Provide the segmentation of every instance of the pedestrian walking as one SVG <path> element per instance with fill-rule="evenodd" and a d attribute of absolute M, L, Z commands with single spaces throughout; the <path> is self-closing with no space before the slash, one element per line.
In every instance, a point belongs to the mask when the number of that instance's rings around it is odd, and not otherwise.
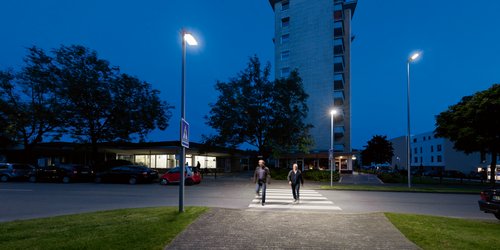
<path fill-rule="evenodd" d="M 264 206 L 265 204 L 266 190 L 267 184 L 270 184 L 270 181 L 271 177 L 269 168 L 266 166 L 264 160 L 259 160 L 258 165 L 254 173 L 254 181 L 256 184 L 256 195 L 260 197 L 260 190 L 262 190 L 262 196 L 261 205 Z"/>
<path fill-rule="evenodd" d="M 304 183 L 301 171 L 299 170 L 298 169 L 298 165 L 294 162 L 292 169 L 289 173 L 287 178 L 289 183 L 289 185 L 291 185 L 293 197 L 294 199 L 294 203 L 299 203 L 300 197 L 300 192 L 299 194 L 301 184 L 303 186 Z"/>

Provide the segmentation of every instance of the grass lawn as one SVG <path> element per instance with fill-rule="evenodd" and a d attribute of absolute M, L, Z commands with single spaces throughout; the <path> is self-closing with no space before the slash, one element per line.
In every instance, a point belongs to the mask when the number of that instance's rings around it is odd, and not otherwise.
<path fill-rule="evenodd" d="M 500 222 L 494 221 L 488 221 L 472 220 L 420 215 L 407 214 L 385 213 L 388 219 L 410 240 L 423 249 L 499 249 L 500 245 Z"/>
<path fill-rule="evenodd" d="M 409 188 L 405 186 L 383 185 L 337 185 L 332 186 L 326 185 L 321 186 L 321 189 L 330 190 L 344 190 L 367 191 L 381 191 L 404 192 L 425 192 L 448 193 L 463 193 L 478 194 L 485 188 L 479 187 L 471 187 L 467 186 L 459 187 L 434 186 L 420 187 L 415 187 Z"/>
<path fill-rule="evenodd" d="M 154 208 L 125 209 L 46 218 L 0 223 L 0 249 L 163 249 L 176 235 L 182 231 L 199 216 L 209 209 L 204 207 L 186 207 L 184 213 L 179 214 L 177 207 L 161 207 Z"/>

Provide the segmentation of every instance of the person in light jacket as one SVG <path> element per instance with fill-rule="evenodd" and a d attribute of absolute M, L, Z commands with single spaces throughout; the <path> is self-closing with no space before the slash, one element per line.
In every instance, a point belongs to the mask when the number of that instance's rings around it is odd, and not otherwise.
<path fill-rule="evenodd" d="M 300 199 L 300 193 L 299 195 L 300 185 L 304 186 L 303 185 L 304 183 L 301 171 L 299 169 L 298 171 L 298 166 L 295 162 L 293 165 L 293 169 L 289 172 L 287 179 L 288 179 L 289 185 L 291 185 L 293 197 L 294 199 L 294 203 L 298 203 Z"/>

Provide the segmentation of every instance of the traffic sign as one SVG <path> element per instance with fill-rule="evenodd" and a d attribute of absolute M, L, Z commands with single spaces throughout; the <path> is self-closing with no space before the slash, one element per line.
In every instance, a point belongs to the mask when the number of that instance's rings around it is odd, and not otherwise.
<path fill-rule="evenodd" d="M 189 124 L 186 120 L 182 119 L 181 120 L 181 135 L 180 133 L 181 141 L 181 145 L 186 148 L 189 148 Z"/>

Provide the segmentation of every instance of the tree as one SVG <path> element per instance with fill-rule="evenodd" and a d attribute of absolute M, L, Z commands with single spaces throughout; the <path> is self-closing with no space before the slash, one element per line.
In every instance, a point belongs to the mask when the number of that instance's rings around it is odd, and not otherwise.
<path fill-rule="evenodd" d="M 22 68 L 20 72 L 16 73 L 11 70 L 0 72 L 0 115 L 2 123 L 3 133 L 15 141 L 22 141 L 27 156 L 27 160 L 30 160 L 31 152 L 32 147 L 43 140 L 44 137 L 60 138 L 59 137 L 63 131 L 64 120 L 62 116 L 65 110 L 63 101 L 57 95 L 56 90 L 58 86 L 52 73 L 52 58 L 41 49 L 34 47 L 28 49 L 28 54 L 24 59 L 26 66 Z"/>
<path fill-rule="evenodd" d="M 392 157 L 394 156 L 392 144 L 391 142 L 387 140 L 387 136 L 374 135 L 371 140 L 367 142 L 365 148 L 361 153 L 362 161 L 363 165 L 370 165 L 374 163 L 377 164 L 392 163 Z"/>
<path fill-rule="evenodd" d="M 74 45 L 72 46 L 62 46 L 54 52 L 55 56 L 54 61 L 57 76 L 62 86 L 58 93 L 67 101 L 71 116 L 67 117 L 68 131 L 72 137 L 81 142 L 90 142 L 95 156 L 97 149 L 97 143 L 113 141 L 129 141 L 134 139 L 130 136 L 137 135 L 142 142 L 149 131 L 157 128 L 163 130 L 167 128 L 173 106 L 168 105 L 165 101 L 161 101 L 158 96 L 159 92 L 151 89 L 151 85 L 127 74 L 120 74 L 118 67 L 113 67 L 105 60 L 98 58 L 97 52 L 81 46 Z"/>
<path fill-rule="evenodd" d="M 255 56 L 250 58 L 247 68 L 240 72 L 237 77 L 230 79 L 227 83 L 218 81 L 215 88 L 220 94 L 216 102 L 210 105 L 212 109 L 207 117 L 207 124 L 216 130 L 218 134 L 208 138 L 213 144 L 235 147 L 245 142 L 258 148 L 260 154 L 266 157 L 271 155 L 276 156 L 283 152 L 294 150 L 306 151 L 311 142 L 308 130 L 313 126 L 304 124 L 302 121 L 307 114 L 306 100 L 308 96 L 304 91 L 300 77 L 295 71 L 287 78 L 274 81 L 269 80 L 271 69 L 269 62 L 262 68 L 259 58 Z"/>
<path fill-rule="evenodd" d="M 490 166 L 491 172 L 491 176 L 490 180 L 492 185 L 495 185 L 497 157 L 500 147 L 500 84 L 494 84 L 488 89 L 477 93 L 471 96 L 464 96 L 459 103 L 451 106 L 445 111 L 439 114 L 436 118 L 436 128 L 435 132 L 436 136 L 446 138 L 454 143 L 454 148 L 469 154 L 475 152 L 485 152 L 491 154 L 491 162 Z"/>

